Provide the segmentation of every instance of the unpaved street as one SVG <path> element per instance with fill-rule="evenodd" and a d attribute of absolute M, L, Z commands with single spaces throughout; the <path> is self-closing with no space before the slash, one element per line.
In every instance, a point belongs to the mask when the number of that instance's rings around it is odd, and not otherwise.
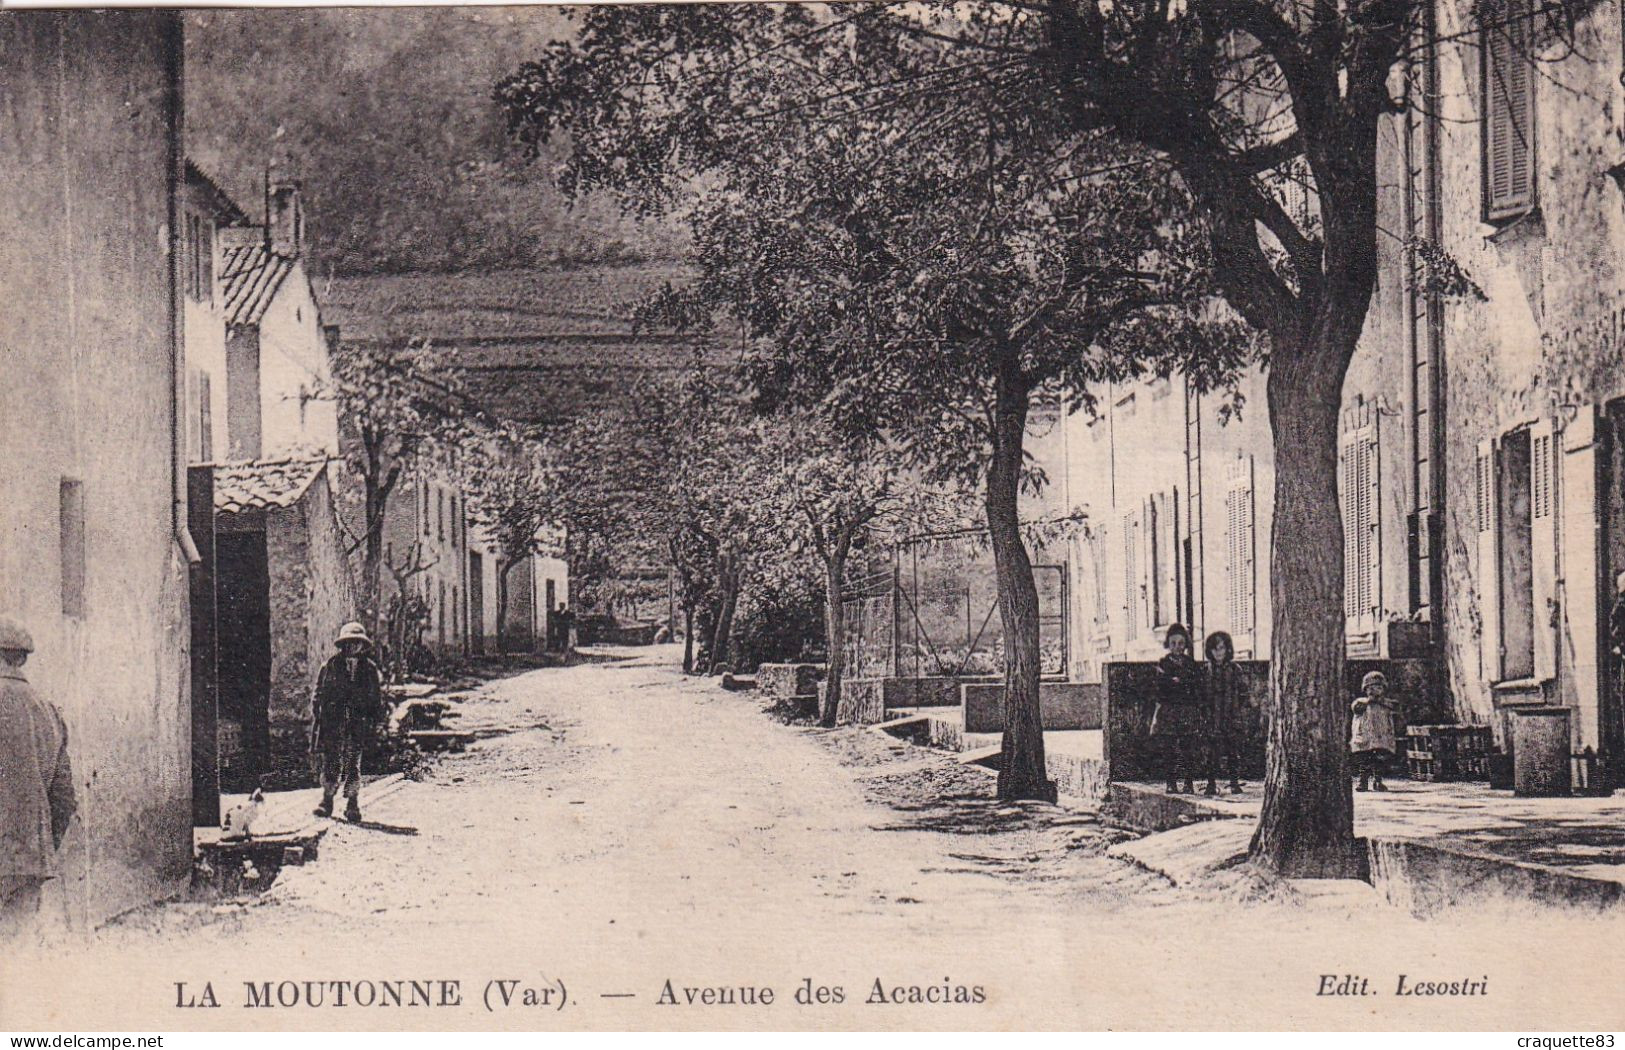
<path fill-rule="evenodd" d="M 245 981 L 458 978 L 466 1009 L 501 1027 L 768 1027 L 759 1010 L 782 1010 L 778 1026 L 1229 1025 L 1256 1023 L 1267 1002 L 1275 1020 L 1341 1028 L 1363 1023 L 1360 1003 L 1317 996 L 1306 972 L 1367 972 L 1388 986 L 1396 973 L 1492 972 L 1501 998 L 1383 1007 L 1430 1018 L 1499 1023 L 1521 1016 L 1515 945 L 1496 934 L 1526 922 L 1545 942 L 1586 917 L 1510 916 L 1503 926 L 1477 921 L 1472 939 L 1447 916 L 1425 924 L 1374 902 L 1311 907 L 1264 893 L 1240 873 L 1188 890 L 1103 854 L 1122 835 L 1085 814 L 1046 805 L 997 806 L 987 774 L 863 728 L 829 731 L 777 721 L 754 694 L 721 692 L 714 680 L 682 679 L 669 648 L 597 654 L 587 665 L 531 672 L 488 684 L 466 707 L 468 720 L 502 728 L 367 810 L 367 826 L 333 825 L 314 864 L 286 868 L 268 894 L 249 903 L 186 902 L 143 910 L 110 927 L 92 952 L 71 962 L 79 981 L 138 957 L 150 980 L 121 983 L 129 1002 L 105 1004 L 109 1011 L 150 1010 L 171 1027 L 252 1027 L 265 1010 L 243 1007 Z M 281 1025 L 381 1027 L 436 1023 L 402 1008 L 339 1009 L 279 1006 Z M 539 987 L 562 981 L 569 1012 L 506 1007 L 487 1014 L 480 991 L 493 978 Z M 774 1005 L 687 1005 L 685 989 L 738 988 L 774 988 Z M 878 978 L 888 999 L 932 986 L 982 1003 L 871 1003 Z M 8 971 L 8 1007 L 28 1001 L 21 985 L 50 979 L 55 960 Z M 216 1011 L 176 1008 L 178 980 L 194 992 L 207 979 L 223 1005 Z M 843 992 L 842 1002 L 798 1006 L 792 996 L 804 981 Z M 1580 962 L 1558 956 L 1543 963 L 1548 988 L 1552 972 Z M 680 1003 L 660 1002 L 668 978 Z"/>

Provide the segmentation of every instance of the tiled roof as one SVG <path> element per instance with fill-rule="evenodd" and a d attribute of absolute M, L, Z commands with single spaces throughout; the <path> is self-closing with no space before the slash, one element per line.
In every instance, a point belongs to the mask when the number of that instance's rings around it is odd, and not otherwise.
<path fill-rule="evenodd" d="M 326 464 L 325 459 L 303 460 L 282 459 L 273 461 L 258 461 L 224 464 L 214 467 L 214 505 L 217 513 L 237 513 L 245 510 L 288 507 L 298 502 L 312 483 L 322 472 Z"/>
<path fill-rule="evenodd" d="M 223 249 L 222 280 L 227 325 L 257 324 L 293 267 L 294 261 L 269 251 L 263 240 L 256 239 L 250 244 L 227 244 Z"/>

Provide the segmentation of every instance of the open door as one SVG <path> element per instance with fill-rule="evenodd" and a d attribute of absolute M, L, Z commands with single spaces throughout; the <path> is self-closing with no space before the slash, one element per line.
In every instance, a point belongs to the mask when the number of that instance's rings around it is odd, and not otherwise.
<path fill-rule="evenodd" d="M 218 828 L 220 821 L 220 791 L 218 725 L 218 643 L 217 628 L 215 523 L 212 465 L 188 468 L 188 528 L 201 560 L 191 568 L 189 583 L 193 826 Z"/>

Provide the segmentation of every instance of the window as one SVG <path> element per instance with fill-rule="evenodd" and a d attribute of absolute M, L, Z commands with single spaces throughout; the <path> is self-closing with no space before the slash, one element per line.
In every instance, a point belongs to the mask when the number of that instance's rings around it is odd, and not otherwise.
<path fill-rule="evenodd" d="M 425 481 L 422 486 L 422 506 L 420 518 L 424 535 L 428 536 L 432 534 L 430 490 L 429 482 Z"/>
<path fill-rule="evenodd" d="M 1534 97 L 1532 12 L 1530 0 L 1495 0 L 1485 6 L 1486 16 L 1482 48 L 1482 123 L 1485 215 L 1492 221 L 1514 217 L 1529 210 L 1534 204 Z"/>
<path fill-rule="evenodd" d="M 1253 464 L 1251 456 L 1240 456 L 1231 465 L 1225 497 L 1227 611 L 1230 631 L 1233 635 L 1249 634 L 1254 628 L 1255 585 Z"/>
<path fill-rule="evenodd" d="M 194 213 L 187 213 L 184 222 L 185 291 L 193 300 L 201 302 L 212 302 L 213 268 L 212 224 L 203 217 Z"/>
<path fill-rule="evenodd" d="M 211 379 L 209 373 L 200 371 L 198 377 L 198 403 L 197 407 L 199 434 L 198 452 L 200 462 L 213 462 L 212 431 L 212 396 Z"/>
<path fill-rule="evenodd" d="M 62 613 L 67 616 L 81 618 L 86 615 L 85 596 L 86 570 L 86 526 L 83 487 L 82 481 L 62 478 L 59 490 L 59 539 Z"/>
<path fill-rule="evenodd" d="M 444 541 L 446 537 L 446 524 L 447 510 L 444 490 L 436 490 L 436 515 L 439 540 Z"/>

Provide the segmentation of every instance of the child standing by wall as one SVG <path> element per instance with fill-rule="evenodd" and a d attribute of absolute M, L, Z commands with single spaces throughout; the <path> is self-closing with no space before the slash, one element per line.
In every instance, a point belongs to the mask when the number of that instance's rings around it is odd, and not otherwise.
<path fill-rule="evenodd" d="M 1241 749 L 1246 727 L 1241 722 L 1248 712 L 1239 671 L 1234 661 L 1234 646 L 1230 634 L 1216 630 L 1205 641 L 1202 684 L 1207 717 L 1208 743 L 1208 778 L 1204 795 L 1212 796 L 1218 793 L 1216 777 L 1228 771 L 1230 793 L 1241 793 L 1240 767 Z"/>
<path fill-rule="evenodd" d="M 1377 791 L 1387 791 L 1382 777 L 1388 761 L 1393 755 L 1396 747 L 1395 724 L 1398 701 L 1387 697 L 1388 682 L 1381 671 L 1371 671 L 1362 678 L 1362 695 L 1353 702 L 1350 748 L 1359 780 L 1356 789 L 1363 792 L 1373 787 Z"/>
<path fill-rule="evenodd" d="M 1187 629 L 1178 623 L 1170 625 L 1165 636 L 1166 655 L 1157 664 L 1156 702 L 1151 721 L 1151 735 L 1157 742 L 1164 769 L 1168 793 L 1194 793 L 1193 781 L 1201 736 L 1202 712 L 1200 702 L 1201 671 L 1191 655 L 1192 639 Z"/>

